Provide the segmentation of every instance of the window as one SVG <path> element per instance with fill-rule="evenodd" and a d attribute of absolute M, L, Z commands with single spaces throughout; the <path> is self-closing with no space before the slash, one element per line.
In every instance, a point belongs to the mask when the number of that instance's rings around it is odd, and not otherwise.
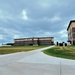
<path fill-rule="evenodd" d="M 75 32 L 75 26 L 73 29 L 72 27 L 72 32 Z"/>
<path fill-rule="evenodd" d="M 73 34 L 73 38 L 75 38 L 75 34 Z"/>

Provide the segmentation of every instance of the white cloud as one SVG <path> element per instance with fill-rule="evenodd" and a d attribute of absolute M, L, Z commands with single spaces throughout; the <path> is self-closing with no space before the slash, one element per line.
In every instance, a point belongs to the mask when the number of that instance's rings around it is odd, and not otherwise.
<path fill-rule="evenodd" d="M 58 33 L 61 34 L 62 34 L 66 32 L 65 30 L 62 30 Z"/>
<path fill-rule="evenodd" d="M 11 36 L 9 37 L 16 38 L 20 36 L 20 32 L 16 30 L 11 28 L 6 28 L 8 29 L 4 28 L 0 28 L 0 30 L 1 30 L 3 34 L 7 34 L 3 36 L 10 35 L 6 37 L 8 37 Z M 1 34 L 0 36 L 1 40 L 3 37 Z"/>
<path fill-rule="evenodd" d="M 0 10 L 0 19 L 6 20 L 7 19 L 12 19 L 13 18 L 11 14 L 10 14 L 5 11 Z"/>
<path fill-rule="evenodd" d="M 52 33 L 50 32 L 44 32 L 44 35 L 47 36 L 52 36 Z"/>
<path fill-rule="evenodd" d="M 54 38 L 55 45 L 56 43 L 57 42 L 61 42 L 63 41 L 58 38 Z"/>
<path fill-rule="evenodd" d="M 28 18 L 26 10 L 23 10 L 21 14 L 21 18 L 24 20 L 28 20 Z"/>
<path fill-rule="evenodd" d="M 56 16 L 54 16 L 50 19 L 52 23 L 53 22 L 60 21 L 62 19 L 60 17 L 55 15 Z"/>
<path fill-rule="evenodd" d="M 19 38 L 22 37 L 18 34 L 14 34 L 13 36 L 14 40 L 15 38 Z"/>
<path fill-rule="evenodd" d="M 51 8 L 55 7 L 59 6 L 57 7 L 62 7 L 68 6 L 69 3 L 67 1 L 65 4 L 65 0 L 62 1 L 58 0 L 39 0 L 39 3 L 40 7 L 45 8 L 50 8 L 51 10 Z M 63 5 L 64 5 L 65 6 L 63 6 Z"/>
<path fill-rule="evenodd" d="M 0 40 L 3 39 L 3 35 L 0 34 Z"/>
<path fill-rule="evenodd" d="M 44 3 L 44 2 L 40 4 L 43 8 L 48 8 L 50 5 L 48 3 Z"/>
<path fill-rule="evenodd" d="M 41 7 L 46 8 L 50 7 L 50 5 L 49 0 L 40 0 L 39 3 L 39 4 Z"/>
<path fill-rule="evenodd" d="M 55 16 L 57 15 L 53 16 L 52 18 L 50 17 L 51 18 L 48 17 L 44 17 L 42 20 L 53 22 L 56 22 L 61 20 L 61 17 L 59 16 Z"/>
<path fill-rule="evenodd" d="M 61 31 L 57 33 L 63 38 L 67 37 L 68 35 L 67 36 L 67 31 L 65 30 L 61 30 Z"/>

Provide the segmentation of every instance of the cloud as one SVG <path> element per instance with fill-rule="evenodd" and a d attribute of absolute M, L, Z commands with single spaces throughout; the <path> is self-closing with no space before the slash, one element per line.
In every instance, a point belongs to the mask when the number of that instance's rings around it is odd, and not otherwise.
<path fill-rule="evenodd" d="M 50 17 L 45 17 L 41 20 L 52 22 L 58 22 L 62 20 L 60 16 L 54 15 L 56 16 Z"/>
<path fill-rule="evenodd" d="M 20 32 L 15 29 L 9 28 L 0 28 L 0 30 L 3 32 L 0 34 L 3 34 L 4 38 L 4 39 L 9 38 L 9 37 L 14 39 L 14 38 L 18 36 L 19 37 Z M 1 36 L 3 35 L 0 35 Z"/>
<path fill-rule="evenodd" d="M 44 1 L 40 0 L 38 1 L 40 2 L 38 2 L 41 7 L 46 8 L 50 7 L 49 0 L 42 0 Z"/>
<path fill-rule="evenodd" d="M 3 35 L 0 34 L 0 40 L 4 39 L 3 38 Z"/>
<path fill-rule="evenodd" d="M 0 0 L 0 30 L 1 38 L 0 42 L 2 43 L 9 42 L 13 42 L 14 37 L 15 38 L 30 37 L 45 37 L 43 36 L 47 37 L 50 36 L 55 38 L 55 42 L 56 40 L 61 41 L 67 41 L 68 37 L 67 39 L 67 30 L 66 32 L 69 23 L 71 19 L 75 19 L 75 10 L 74 12 L 75 3 L 74 5 L 75 1 L 73 0 L 66 1 L 64 0 L 31 0 L 33 1 L 29 0 L 19 0 L 18 2 L 15 0 L 12 1 L 8 0 L 7 1 L 3 0 L 2 1 Z M 3 40 L 2 38 L 3 36 Z"/>
<path fill-rule="evenodd" d="M 60 21 L 62 19 L 60 17 L 55 15 L 56 16 L 54 16 L 50 19 L 52 23 L 53 22 Z"/>
<path fill-rule="evenodd" d="M 27 11 L 26 10 L 22 10 L 21 17 L 23 20 L 28 20 Z"/>
<path fill-rule="evenodd" d="M 68 37 L 67 32 L 67 30 L 62 30 L 59 32 L 57 33 L 60 34 L 61 37 L 63 38 Z"/>
<path fill-rule="evenodd" d="M 4 11 L 0 10 L 0 19 L 4 19 L 2 20 L 7 19 L 12 19 L 11 14 L 8 13 Z"/>
<path fill-rule="evenodd" d="M 14 34 L 13 37 L 14 39 L 22 37 L 22 36 L 18 34 Z"/>

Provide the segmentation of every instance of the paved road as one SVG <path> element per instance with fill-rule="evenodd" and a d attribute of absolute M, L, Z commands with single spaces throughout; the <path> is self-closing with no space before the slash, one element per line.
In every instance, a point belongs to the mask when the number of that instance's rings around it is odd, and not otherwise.
<path fill-rule="evenodd" d="M 12 54 L 0 55 L 0 75 L 75 75 L 75 60 L 71 60 L 58 58 L 46 55 L 41 51 L 52 47 L 54 46 L 51 46 L 49 47 L 44 48 L 31 51 L 27 52 L 14 53 Z"/>

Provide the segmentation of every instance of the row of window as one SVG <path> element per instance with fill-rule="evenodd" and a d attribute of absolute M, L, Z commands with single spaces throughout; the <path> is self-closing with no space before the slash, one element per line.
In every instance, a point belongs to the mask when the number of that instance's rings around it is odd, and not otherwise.
<path fill-rule="evenodd" d="M 35 41 L 40 40 L 53 40 L 50 38 L 47 38 L 43 39 L 26 39 L 14 40 L 17 41 L 28 41 L 37 40 Z"/>

